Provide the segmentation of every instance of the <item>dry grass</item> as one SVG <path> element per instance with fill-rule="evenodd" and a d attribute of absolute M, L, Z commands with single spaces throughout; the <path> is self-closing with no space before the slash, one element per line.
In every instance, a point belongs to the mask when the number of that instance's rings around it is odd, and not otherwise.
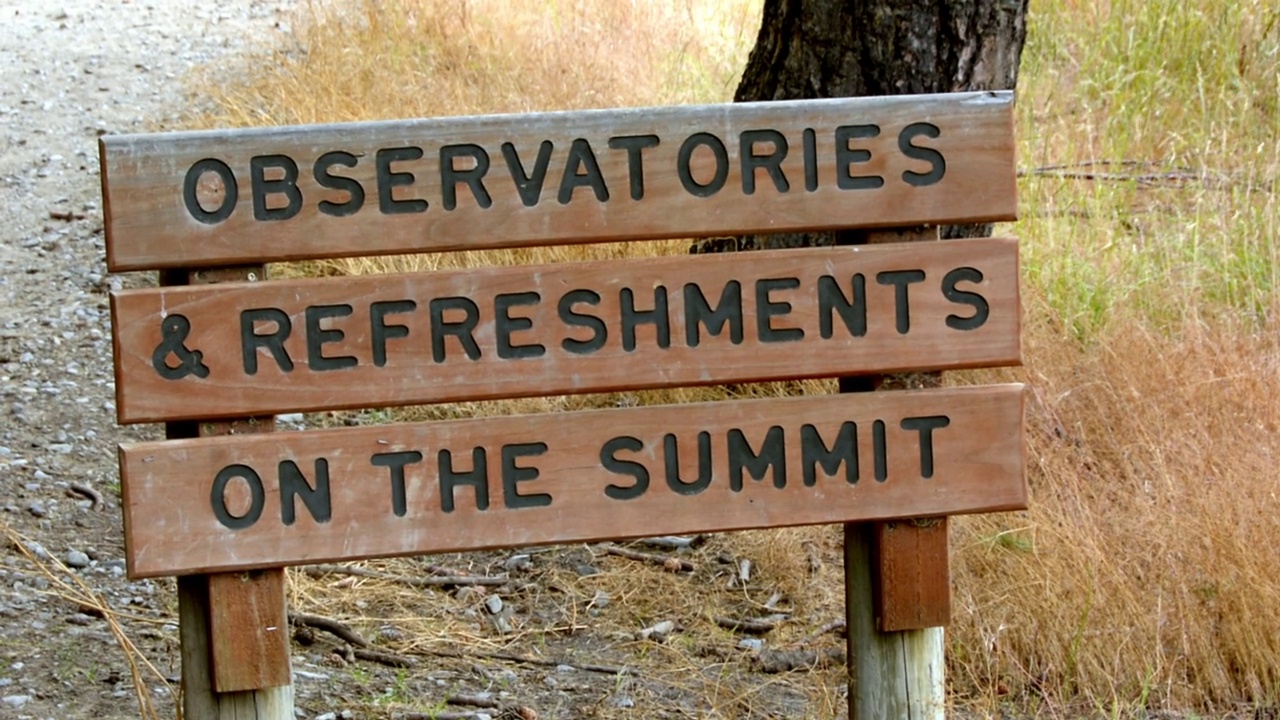
<path fill-rule="evenodd" d="M 989 713 L 1006 704 L 1031 712 L 1123 716 L 1154 708 L 1220 713 L 1239 706 L 1275 704 L 1280 691 L 1280 578 L 1276 572 L 1280 525 L 1276 488 L 1280 355 L 1276 334 L 1280 207 L 1280 12 L 1264 0 L 1212 3 L 1159 0 L 1035 0 L 1021 83 L 1019 117 L 1023 221 L 1005 229 L 1022 237 L 1026 277 L 1025 369 L 956 375 L 952 382 L 1021 379 L 1033 388 L 1028 422 L 1033 508 L 1025 513 L 960 519 L 953 534 L 956 618 L 949 635 L 950 688 L 957 701 Z M 759 2 L 724 0 L 631 3 L 365 0 L 310 8 L 295 47 L 213 94 L 219 109 L 198 124 L 236 126 L 728 100 L 753 38 Z M 523 628 L 516 639 L 550 643 L 586 623 L 620 652 L 723 717 L 745 716 L 759 698 L 782 686 L 750 685 L 701 673 L 700 647 L 733 643 L 707 619 L 716 612 L 763 602 L 763 597 L 725 590 L 710 568 L 691 579 L 603 559 L 600 575 L 584 578 L 553 564 L 540 577 L 547 607 L 561 608 L 549 625 Z M 840 615 L 838 539 L 830 528 L 725 535 L 698 556 L 707 559 L 721 551 L 756 561 L 762 592 L 780 590 L 802 621 L 769 642 L 796 642 L 822 621 Z M 335 586 L 295 577 L 294 601 L 360 622 L 397 625 L 406 647 L 495 642 L 466 611 L 477 599 L 423 603 L 421 594 L 368 581 Z M 347 273 L 622 256 L 683 250 L 683 243 L 615 245 L 334 263 L 308 272 Z M 603 404 L 657 401 L 658 395 L 436 407 L 427 416 L 564 410 Z M 838 672 L 781 680 L 807 692 L 811 717 L 830 717 L 840 704 Z M 679 642 L 650 647 L 626 640 L 635 629 L 669 616 L 686 625 Z M 615 599 L 599 616 L 586 613 L 597 589 Z"/>

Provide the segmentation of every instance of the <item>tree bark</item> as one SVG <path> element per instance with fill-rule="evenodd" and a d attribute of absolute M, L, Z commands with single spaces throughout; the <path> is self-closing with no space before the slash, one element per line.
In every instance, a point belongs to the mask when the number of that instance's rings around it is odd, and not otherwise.
<path fill-rule="evenodd" d="M 737 102 L 1014 89 L 1026 34 L 1027 0 L 766 0 L 760 32 L 735 96 Z M 706 252 L 829 245 L 837 243 L 836 232 L 790 233 L 705 240 L 695 245 L 694 252 Z M 942 238 L 989 236 L 990 225 L 942 227 Z M 858 242 L 859 233 L 841 233 L 840 243 Z"/>

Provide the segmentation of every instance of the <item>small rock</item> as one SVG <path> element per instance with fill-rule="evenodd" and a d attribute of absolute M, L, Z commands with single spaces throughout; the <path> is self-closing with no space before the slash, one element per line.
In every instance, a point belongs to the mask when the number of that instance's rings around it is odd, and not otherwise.
<path fill-rule="evenodd" d="M 13 708 L 18 709 L 22 708 L 31 698 L 31 696 L 25 695 L 11 695 L 0 698 L 0 702 L 2 702 L 6 705 Z"/>
<path fill-rule="evenodd" d="M 576 566 L 575 571 L 580 577 L 592 576 L 598 574 L 599 570 L 594 566 L 589 564 L 584 563 Z"/>
<path fill-rule="evenodd" d="M 501 612 L 504 606 L 502 598 L 497 595 L 490 595 L 485 601 L 486 609 L 492 614 L 497 614 Z"/>
<path fill-rule="evenodd" d="M 627 695 L 624 695 L 613 698 L 613 706 L 623 709 L 630 709 L 635 706 L 635 702 L 633 698 Z"/>
<path fill-rule="evenodd" d="M 329 712 L 316 716 L 314 720 L 337 720 L 337 713 L 333 712 Z"/>
<path fill-rule="evenodd" d="M 636 633 L 639 640 L 648 640 L 652 639 L 656 642 L 661 642 L 665 640 L 666 636 L 672 632 L 675 628 L 675 623 L 669 620 L 660 622 L 650 627 L 641 630 Z"/>
<path fill-rule="evenodd" d="M 71 550 L 66 554 L 65 562 L 68 567 L 75 568 L 83 568 L 88 567 L 90 563 L 90 559 L 86 553 L 76 550 Z"/>
<path fill-rule="evenodd" d="M 26 508 L 27 512 L 32 515 L 39 518 L 47 516 L 47 511 L 43 503 L 36 501 L 31 501 Z"/>
<path fill-rule="evenodd" d="M 328 675 L 321 673 L 317 673 L 300 670 L 294 670 L 293 674 L 297 677 L 309 680 L 322 681 L 330 679 Z"/>
<path fill-rule="evenodd" d="M 52 452 L 59 454 L 68 454 L 73 450 L 72 445 L 67 443 L 54 443 L 49 445 L 47 449 Z"/>
<path fill-rule="evenodd" d="M 508 558 L 503 564 L 504 568 L 508 571 L 522 571 L 529 570 L 532 566 L 531 556 L 528 554 L 517 554 Z"/>
<path fill-rule="evenodd" d="M 738 646 L 739 648 L 749 650 L 755 652 L 760 652 L 763 648 L 763 640 L 756 638 L 744 638 L 739 641 Z"/>

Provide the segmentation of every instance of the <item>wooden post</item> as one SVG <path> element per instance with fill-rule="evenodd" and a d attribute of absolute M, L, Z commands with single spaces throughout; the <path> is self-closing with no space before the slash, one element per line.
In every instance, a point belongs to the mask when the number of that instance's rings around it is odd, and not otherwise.
<path fill-rule="evenodd" d="M 942 720 L 945 716 L 944 631 L 942 627 L 883 633 L 877 626 L 872 598 L 874 581 L 873 563 L 875 523 L 856 523 L 844 525 L 847 639 L 849 678 L 849 720 Z"/>
<path fill-rule="evenodd" d="M 272 568 L 264 571 L 178 577 L 178 590 L 182 675 L 182 720 L 293 720 L 294 712 L 283 568 Z M 167 438 L 204 437 L 271 432 L 274 428 L 274 418 L 248 418 L 244 420 L 166 423 Z M 161 276 L 162 285 L 212 284 L 221 282 L 265 279 L 265 265 L 221 269 L 165 272 Z"/>
<path fill-rule="evenodd" d="M 897 718 L 943 720 L 945 704 L 944 627 L 950 620 L 950 588 L 947 521 L 945 517 L 928 520 L 845 524 L 844 534 L 848 673 L 849 677 L 848 710 L 850 720 Z M 917 373 L 892 376 L 840 377 L 839 386 L 842 393 L 941 386 L 941 373 Z M 872 232 L 837 232 L 837 244 L 868 244 L 938 240 L 937 227 L 892 229 Z"/>

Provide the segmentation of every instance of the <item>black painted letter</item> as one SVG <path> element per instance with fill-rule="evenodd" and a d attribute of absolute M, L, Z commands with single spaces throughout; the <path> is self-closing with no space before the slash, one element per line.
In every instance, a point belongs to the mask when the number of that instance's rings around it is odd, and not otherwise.
<path fill-rule="evenodd" d="M 316 523 L 328 523 L 332 515 L 328 461 L 324 458 L 317 458 L 314 463 L 315 477 L 315 487 L 310 485 L 295 462 L 287 460 L 278 463 L 278 471 L 282 519 L 283 524 L 287 526 L 296 523 L 296 501 L 299 495 Z"/>
<path fill-rule="evenodd" d="M 983 295 L 973 292 L 956 289 L 956 284 L 960 282 L 981 283 L 985 277 L 978 269 L 970 267 L 961 267 L 948 272 L 943 280 L 942 287 L 944 297 L 954 303 L 972 306 L 975 312 L 967 318 L 954 314 L 949 314 L 944 321 L 949 328 L 960 330 L 974 330 L 985 324 L 989 317 L 989 304 Z"/>
<path fill-rule="evenodd" d="M 469 359 L 476 360 L 481 357 L 481 351 L 473 333 L 479 321 L 479 308 L 471 299 L 462 297 L 433 298 L 428 305 L 432 325 L 431 332 L 433 359 L 437 364 L 446 360 L 445 335 L 453 335 L 457 337 Z M 447 310 L 461 310 L 464 314 L 463 320 L 456 322 L 448 322 L 443 318 Z"/>
<path fill-rule="evenodd" d="M 233 464 L 222 469 L 215 477 L 211 490 L 211 508 L 217 520 L 227 528 L 235 530 L 247 528 L 256 523 L 262 513 L 265 502 L 265 493 L 260 476 L 250 467 L 240 464 Z M 225 503 L 225 493 L 227 484 L 236 477 L 246 481 L 251 497 L 250 507 L 243 515 L 237 516 L 230 512 Z"/>
<path fill-rule="evenodd" d="M 789 191 L 789 184 L 780 165 L 788 153 L 788 142 L 782 133 L 772 129 L 743 131 L 740 135 L 740 157 L 743 192 L 748 195 L 754 194 L 756 187 L 756 170 L 762 168 L 766 170 L 779 194 Z M 755 145 L 759 141 L 773 144 L 773 152 L 763 155 L 755 155 Z"/>
<path fill-rule="evenodd" d="M 709 197 L 718 192 L 726 183 L 729 170 L 728 154 L 723 142 L 716 136 L 710 133 L 700 132 L 689 136 L 680 147 L 677 160 L 677 174 L 686 191 L 697 197 Z M 699 146 L 705 146 L 712 152 L 715 163 L 715 170 L 712 179 L 705 184 L 701 184 L 692 176 L 691 165 L 692 155 Z"/>
<path fill-rule="evenodd" d="M 848 484 L 856 484 L 859 479 L 859 463 L 857 437 L 857 426 L 854 422 L 844 421 L 841 426 L 833 447 L 828 448 L 816 427 L 810 424 L 803 425 L 801 429 L 801 449 L 804 485 L 810 487 L 816 484 L 816 468 L 819 463 L 827 476 L 834 477 L 842 463 L 845 468 L 845 479 Z"/>
<path fill-rule="evenodd" d="M 910 141 L 921 135 L 931 138 L 938 138 L 942 132 L 937 126 L 930 123 L 914 123 L 905 127 L 900 133 L 898 141 L 900 151 L 909 158 L 928 161 L 931 165 L 930 172 L 922 173 L 909 170 L 903 172 L 902 177 L 905 182 L 913 186 L 920 187 L 935 184 L 944 177 L 946 169 L 945 158 L 940 152 L 932 148 L 913 145 Z"/>
<path fill-rule="evenodd" d="M 934 469 L 933 430 L 947 427 L 950 423 L 949 416 L 934 416 L 910 417 L 901 420 L 901 428 L 905 430 L 914 430 L 919 432 L 919 438 L 921 477 L 926 479 L 934 477 Z"/>
<path fill-rule="evenodd" d="M 184 203 L 189 214 L 198 221 L 204 224 L 216 224 L 228 218 L 234 210 L 238 200 L 238 186 L 232 170 L 225 162 L 210 157 L 194 163 L 188 171 L 184 179 L 183 192 Z M 207 172 L 212 172 L 218 176 L 223 188 L 223 196 L 221 205 L 213 211 L 205 210 L 199 201 L 198 191 L 200 178 Z"/>
<path fill-rule="evenodd" d="M 588 328 L 593 332 L 589 340 L 579 340 L 567 337 L 560 343 L 563 349 L 573 354 L 584 355 L 593 353 L 604 347 L 608 334 L 607 327 L 604 321 L 596 316 L 574 312 L 574 306 L 580 303 L 598 305 L 602 299 L 598 293 L 592 290 L 579 289 L 570 291 L 561 297 L 557 307 L 559 319 L 567 326 Z"/>
<path fill-rule="evenodd" d="M 634 293 L 630 287 L 624 287 L 620 292 L 620 305 L 622 341 L 624 351 L 631 352 L 636 349 L 636 327 L 641 324 L 654 323 L 657 334 L 657 346 L 664 349 L 670 347 L 670 325 L 667 290 L 665 286 L 659 285 L 654 288 L 654 309 L 649 311 L 636 311 L 634 304 Z"/>
<path fill-rule="evenodd" d="M 926 275 L 923 270 L 906 270 L 902 271 L 885 271 L 877 274 L 877 282 L 882 285 L 895 285 L 895 304 L 896 326 L 897 332 L 903 335 L 908 334 L 910 327 L 910 316 L 908 288 L 910 284 L 921 282 L 925 279 Z"/>
<path fill-rule="evenodd" d="M 552 495 L 544 493 L 519 494 L 518 483 L 537 479 L 541 475 L 537 467 L 523 467 L 515 464 L 520 457 L 534 457 L 546 454 L 548 447 L 546 443 L 538 442 L 509 445 L 503 445 L 501 449 L 501 473 L 503 488 L 504 506 L 509 509 L 549 506 L 552 502 Z"/>
<path fill-rule="evenodd" d="M 772 325 L 772 319 L 790 314 L 792 309 L 791 302 L 770 300 L 769 293 L 774 290 L 788 290 L 800 287 L 800 280 L 796 278 L 770 278 L 757 280 L 755 287 L 755 293 L 757 332 L 760 341 L 771 343 L 801 341 L 804 337 L 804 330 L 800 328 L 785 328 L 775 329 Z"/>
<path fill-rule="evenodd" d="M 258 370 L 257 348 L 264 347 L 268 349 L 282 372 L 292 372 L 294 365 L 284 345 L 291 332 L 291 321 L 288 315 L 278 308 L 260 308 L 241 311 L 240 324 L 244 372 L 248 375 L 255 375 Z M 274 322 L 276 327 L 273 333 L 261 335 L 255 333 L 257 322 Z"/>
<path fill-rule="evenodd" d="M 421 462 L 423 453 L 415 451 L 383 453 L 374 454 L 370 459 L 371 465 L 389 468 L 391 487 L 393 512 L 398 517 L 403 517 L 407 511 L 407 505 L 404 469 L 406 465 Z"/>
<path fill-rule="evenodd" d="M 618 500 L 629 500 L 642 496 L 649 486 L 650 476 L 646 467 L 641 463 L 617 458 L 618 451 L 623 450 L 638 452 L 644 450 L 644 443 L 637 438 L 628 436 L 619 436 L 611 439 L 602 446 L 600 453 L 601 466 L 613 474 L 628 475 L 635 479 L 634 484 L 629 487 L 611 484 L 607 486 L 604 491 L 607 497 Z"/>
<path fill-rule="evenodd" d="M 592 148 L 587 140 L 578 137 L 572 142 L 559 190 L 558 201 L 562 204 L 567 204 L 572 200 L 573 192 L 577 187 L 587 186 L 592 188 L 598 202 L 608 202 L 609 193 Z M 586 170 L 582 174 L 579 170 Z"/>
<path fill-rule="evenodd" d="M 416 179 L 412 172 L 395 172 L 391 170 L 392 162 L 416 160 L 422 158 L 424 153 L 420 147 L 412 146 L 395 148 L 385 148 L 377 150 L 375 157 L 376 178 L 380 212 L 385 215 L 396 214 L 409 214 L 425 212 L 429 206 L 427 201 L 419 199 L 396 200 L 393 196 L 393 188 L 401 186 L 411 186 Z"/>
<path fill-rule="evenodd" d="M 539 343 L 534 343 L 523 345 L 512 345 L 511 334 L 516 331 L 532 329 L 532 319 L 525 317 L 510 317 L 509 312 L 513 306 L 536 306 L 542 297 L 536 292 L 498 294 L 495 298 L 495 340 L 499 359 L 518 359 L 542 357 L 545 353 L 545 346 Z"/>
<path fill-rule="evenodd" d="M 417 303 L 411 300 L 373 302 L 370 306 L 370 317 L 372 354 L 375 366 L 380 367 L 385 366 L 387 361 L 386 352 L 387 339 L 395 338 L 401 338 L 409 336 L 409 329 L 406 325 L 387 324 L 385 319 L 387 315 L 411 312 L 416 309 Z"/>
<path fill-rule="evenodd" d="M 297 187 L 298 167 L 291 157 L 283 155 L 265 155 L 252 157 L 250 161 L 251 187 L 254 218 L 259 221 L 275 221 L 286 220 L 297 215 L 302 208 L 303 200 L 301 192 Z M 281 208 L 267 208 L 267 195 L 284 195 L 287 199 L 286 206 Z M 283 177 L 268 181 L 265 177 L 267 168 L 273 168 L 281 170 Z"/>
<path fill-rule="evenodd" d="M 642 159 L 642 149 L 658 146 L 660 141 L 658 135 L 635 135 L 633 136 L 618 136 L 608 139 L 608 146 L 612 149 L 626 149 L 628 156 L 628 160 L 630 191 L 630 197 L 634 200 L 641 200 L 644 195 L 644 181 Z"/>
<path fill-rule="evenodd" d="M 838 126 L 835 130 L 837 185 L 841 190 L 875 189 L 884 186 L 884 179 L 879 176 L 856 176 L 851 174 L 850 165 L 857 163 L 864 163 L 870 161 L 872 156 L 871 151 L 864 149 L 851 149 L 848 142 L 853 139 L 877 137 L 880 133 L 880 127 L 873 124 Z"/>
<path fill-rule="evenodd" d="M 699 325 L 705 326 L 708 334 L 714 336 L 719 336 L 728 323 L 730 340 L 735 345 L 741 344 L 744 340 L 741 283 L 736 280 L 730 280 L 723 288 L 715 309 L 712 310 L 700 287 L 694 283 L 687 283 L 683 289 L 683 299 L 685 310 L 686 343 L 688 347 L 697 347 L 700 342 Z"/>
<path fill-rule="evenodd" d="M 486 511 L 489 505 L 487 462 L 486 450 L 482 447 L 475 447 L 472 452 L 472 470 L 468 472 L 460 472 L 455 470 L 452 463 L 452 452 L 442 448 L 438 453 L 438 473 L 442 508 L 443 512 L 450 513 L 455 510 L 454 492 L 458 485 L 469 485 L 474 488 L 477 510 Z"/>
<path fill-rule="evenodd" d="M 348 198 L 345 202 L 339 203 L 323 200 L 318 203 L 318 208 L 321 213 L 336 217 L 343 217 L 355 214 L 362 208 L 365 198 L 364 189 L 358 181 L 352 178 L 330 174 L 329 169 L 335 165 L 353 168 L 358 164 L 358 158 L 351 153 L 340 151 L 332 151 L 322 155 L 314 162 L 313 171 L 317 184 L 322 187 L 347 192 Z"/>
<path fill-rule="evenodd" d="M 744 486 L 743 474 L 744 468 L 756 482 L 763 480 L 767 468 L 772 467 L 774 487 L 780 489 L 786 486 L 785 434 L 782 427 L 777 425 L 769 427 L 759 453 L 754 452 L 742 431 L 736 428 L 730 430 L 727 437 L 730 489 L 735 492 L 740 492 Z"/>
<path fill-rule="evenodd" d="M 489 155 L 481 146 L 473 144 L 458 144 L 456 145 L 445 145 L 440 148 L 441 189 L 444 210 L 454 210 L 457 205 L 456 189 L 459 182 L 467 183 L 479 207 L 485 209 L 491 207 L 492 199 L 483 184 L 483 177 L 488 172 L 490 165 Z M 470 157 L 475 161 L 475 168 L 460 171 L 455 165 L 455 158 Z"/>
<path fill-rule="evenodd" d="M 321 329 L 321 321 L 327 318 L 347 317 L 353 313 L 353 307 L 348 304 L 309 306 L 305 309 L 306 341 L 308 353 L 308 363 L 311 370 L 316 371 L 338 370 L 356 366 L 359 360 L 353 355 L 342 355 L 329 357 L 323 356 L 323 345 L 341 341 L 345 336 L 344 331 L 337 329 Z"/>
<path fill-rule="evenodd" d="M 860 272 L 851 277 L 852 298 L 847 298 L 834 277 L 827 275 L 820 276 L 818 282 L 818 292 L 820 323 L 820 334 L 823 339 L 831 339 L 834 334 L 834 320 L 833 311 L 839 313 L 844 324 L 851 337 L 864 337 L 867 331 L 867 315 L 865 291 L 865 278 Z"/>
<path fill-rule="evenodd" d="M 678 449 L 678 440 L 674 434 L 667 433 L 663 439 L 666 480 L 671 490 L 681 495 L 695 495 L 705 490 L 713 478 L 710 433 L 703 431 L 697 435 L 697 457 L 698 477 L 693 481 L 684 481 L 680 476 L 680 467 Z"/>

